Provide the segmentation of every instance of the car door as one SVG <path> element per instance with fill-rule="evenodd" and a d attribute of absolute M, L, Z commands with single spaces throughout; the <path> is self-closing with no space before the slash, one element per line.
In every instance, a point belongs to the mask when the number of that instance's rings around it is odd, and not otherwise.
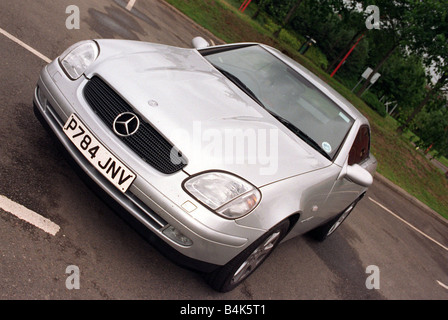
<path fill-rule="evenodd" d="M 332 190 L 327 199 L 325 206 L 328 216 L 331 217 L 341 212 L 360 196 L 364 192 L 366 191 L 366 187 L 357 184 L 351 181 L 342 175 L 334 182 Z M 356 164 L 371 172 L 372 161 L 377 162 L 370 154 L 370 129 L 368 125 L 361 125 L 354 141 L 351 147 L 346 165 L 342 169 L 342 173 L 346 166 L 350 166 Z"/>

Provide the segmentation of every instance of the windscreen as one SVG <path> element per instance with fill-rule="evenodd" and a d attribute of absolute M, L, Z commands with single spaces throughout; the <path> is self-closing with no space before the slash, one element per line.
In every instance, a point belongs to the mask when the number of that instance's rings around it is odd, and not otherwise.
<path fill-rule="evenodd" d="M 353 119 L 321 91 L 288 65 L 260 46 L 254 45 L 215 53 L 206 53 L 205 58 L 231 80 L 238 85 L 285 125 L 328 158 L 333 159 L 353 123 Z"/>

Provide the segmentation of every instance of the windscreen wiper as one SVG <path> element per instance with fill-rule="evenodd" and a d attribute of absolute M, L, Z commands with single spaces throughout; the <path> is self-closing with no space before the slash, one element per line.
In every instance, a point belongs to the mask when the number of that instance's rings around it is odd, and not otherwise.
<path fill-rule="evenodd" d="M 329 154 L 327 154 L 325 150 L 313 139 L 304 132 L 298 128 L 288 120 L 269 110 L 266 110 L 289 129 L 316 150 L 328 159 L 331 160 L 331 158 Z"/>
<path fill-rule="evenodd" d="M 218 70 L 230 80 L 240 88 L 247 94 L 256 102 L 261 106 L 264 108 L 266 108 L 264 105 L 253 92 L 250 88 L 247 87 L 243 81 L 242 81 L 237 77 L 231 73 L 219 67 L 215 66 L 216 69 Z"/>
<path fill-rule="evenodd" d="M 269 110 L 245 84 L 237 77 L 231 73 L 219 67 L 215 66 L 216 69 L 218 70 L 230 80 L 243 90 L 246 93 L 256 102 L 265 109 L 278 120 L 289 129 L 316 150 L 328 159 L 331 160 L 331 158 L 319 144 L 305 133 L 289 121 L 275 113 Z"/>

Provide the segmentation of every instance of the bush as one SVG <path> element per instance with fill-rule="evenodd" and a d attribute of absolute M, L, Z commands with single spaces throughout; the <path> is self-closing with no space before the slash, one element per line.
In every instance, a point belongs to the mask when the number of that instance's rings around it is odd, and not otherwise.
<path fill-rule="evenodd" d="M 298 51 L 300 48 L 302 44 L 305 40 L 300 41 L 302 40 L 301 39 L 295 35 L 284 29 L 282 29 L 279 35 L 279 40 L 287 44 L 296 51 Z"/>
<path fill-rule="evenodd" d="M 296 52 L 299 52 L 301 46 L 305 43 L 306 39 L 300 35 L 285 29 L 282 29 L 279 35 L 280 42 L 285 44 L 289 47 Z M 328 61 L 326 57 L 318 47 L 314 45 L 309 48 L 304 55 L 310 60 L 317 66 L 324 70 L 328 67 Z"/>
<path fill-rule="evenodd" d="M 366 104 L 374 110 L 383 117 L 386 117 L 387 114 L 386 109 L 384 104 L 378 100 L 378 97 L 374 94 L 370 92 L 367 92 L 363 94 L 362 98 Z"/>
<path fill-rule="evenodd" d="M 328 66 L 328 62 L 327 57 L 323 54 L 321 50 L 315 46 L 313 46 L 305 53 L 305 57 L 306 56 L 323 70 L 325 70 Z"/>

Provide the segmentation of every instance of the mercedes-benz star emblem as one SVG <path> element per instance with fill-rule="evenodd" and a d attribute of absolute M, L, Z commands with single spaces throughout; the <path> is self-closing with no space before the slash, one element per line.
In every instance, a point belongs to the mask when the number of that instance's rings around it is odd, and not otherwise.
<path fill-rule="evenodd" d="M 123 137 L 127 137 L 133 135 L 138 130 L 140 123 L 138 116 L 130 112 L 125 112 L 120 114 L 115 118 L 115 119 L 113 123 L 113 129 L 116 134 Z"/>

